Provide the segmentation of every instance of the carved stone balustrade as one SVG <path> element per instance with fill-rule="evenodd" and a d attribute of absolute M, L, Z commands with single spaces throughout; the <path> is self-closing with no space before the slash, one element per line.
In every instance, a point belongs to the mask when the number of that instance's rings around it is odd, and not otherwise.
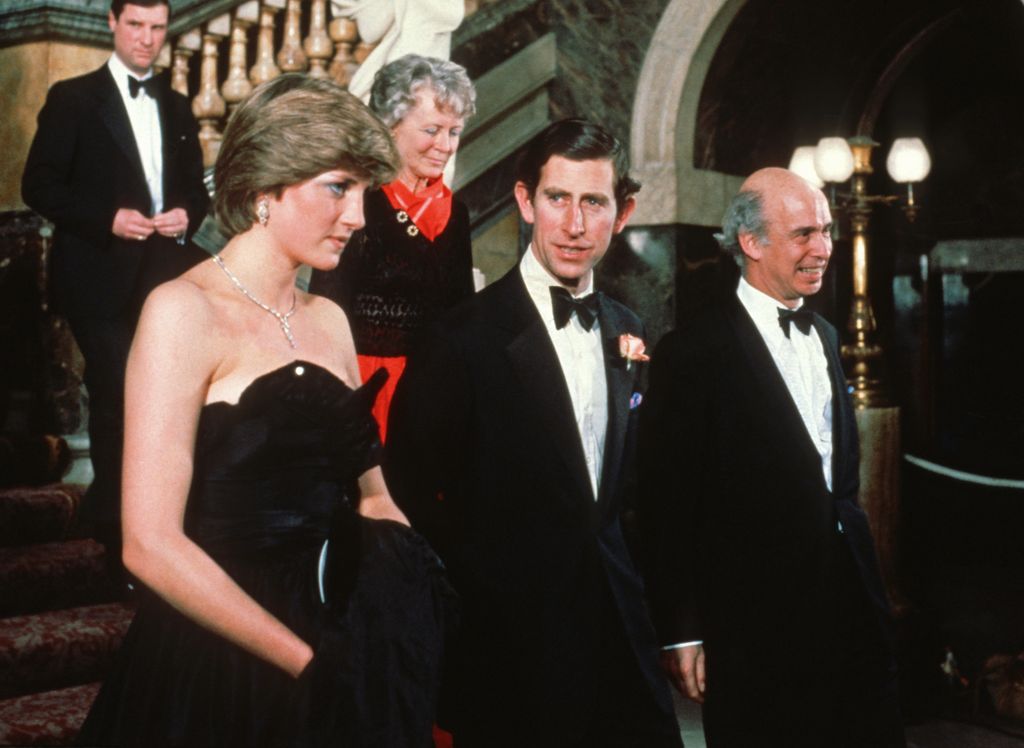
<path fill-rule="evenodd" d="M 204 165 L 211 166 L 216 159 L 221 139 L 221 130 L 219 126 L 226 112 L 226 103 L 220 92 L 217 80 L 219 42 L 230 33 L 230 18 L 226 14 L 209 22 L 203 36 L 202 57 L 200 72 L 199 90 L 192 102 L 192 111 L 200 125 L 199 139 L 203 154 Z"/>
<path fill-rule="evenodd" d="M 304 42 L 304 50 L 309 61 L 309 73 L 312 77 L 321 78 L 328 78 L 327 61 L 331 59 L 333 52 L 333 44 L 327 32 L 326 10 L 327 0 L 312 0 L 311 9 L 310 31 Z"/>
<path fill-rule="evenodd" d="M 232 21 L 230 51 L 227 76 L 221 89 L 222 96 L 231 110 L 251 92 L 253 85 L 248 76 L 246 68 L 248 39 L 248 29 L 259 21 L 259 3 L 255 0 L 249 0 L 236 8 Z"/>

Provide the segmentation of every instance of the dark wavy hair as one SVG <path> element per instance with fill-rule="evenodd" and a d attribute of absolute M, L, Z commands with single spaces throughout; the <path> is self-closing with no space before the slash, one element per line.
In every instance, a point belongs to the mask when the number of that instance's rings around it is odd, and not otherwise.
<path fill-rule="evenodd" d="M 552 156 L 559 156 L 573 161 L 596 160 L 610 160 L 613 165 L 614 192 L 617 208 L 621 209 L 626 200 L 640 190 L 641 184 L 630 177 L 628 155 L 618 140 L 601 126 L 579 118 L 570 118 L 553 123 L 532 140 L 519 157 L 515 171 L 516 181 L 521 182 L 526 186 L 532 200 L 540 178 L 542 168 Z"/>
<path fill-rule="evenodd" d="M 111 0 L 110 11 L 113 15 L 115 19 L 119 18 L 126 4 L 136 5 L 142 7 L 153 7 L 163 5 L 167 6 L 169 14 L 171 9 L 169 0 Z"/>

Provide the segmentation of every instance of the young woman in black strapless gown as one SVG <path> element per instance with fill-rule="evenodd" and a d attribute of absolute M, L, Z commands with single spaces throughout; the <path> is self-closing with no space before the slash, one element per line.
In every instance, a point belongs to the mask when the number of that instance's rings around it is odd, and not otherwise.
<path fill-rule="evenodd" d="M 393 178 L 396 155 L 387 131 L 357 100 L 333 84 L 300 76 L 283 76 L 257 89 L 229 121 L 216 167 L 215 216 L 231 240 L 220 255 L 155 290 L 146 302 L 131 353 L 127 378 L 123 513 L 125 566 L 141 582 L 139 611 L 79 738 L 83 745 L 192 746 L 429 746 L 445 619 L 450 598 L 438 561 L 392 502 L 377 464 L 380 444 L 370 411 L 384 376 L 375 376 L 363 385 L 345 315 L 332 302 L 297 291 L 294 280 L 301 263 L 325 271 L 335 266 L 349 236 L 363 225 L 363 191 Z"/>

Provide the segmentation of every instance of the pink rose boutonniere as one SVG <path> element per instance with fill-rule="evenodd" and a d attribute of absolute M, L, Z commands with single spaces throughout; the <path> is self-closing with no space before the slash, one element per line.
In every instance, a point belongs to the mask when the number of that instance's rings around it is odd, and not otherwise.
<path fill-rule="evenodd" d="M 645 362 L 649 361 L 650 357 L 645 354 L 645 343 L 641 338 L 625 333 L 619 336 L 619 350 L 620 354 L 626 361 L 627 372 L 634 361 Z"/>

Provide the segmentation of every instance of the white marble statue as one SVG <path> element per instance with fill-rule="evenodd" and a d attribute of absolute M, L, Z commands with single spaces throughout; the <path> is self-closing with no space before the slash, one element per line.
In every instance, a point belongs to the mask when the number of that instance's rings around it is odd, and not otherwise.
<path fill-rule="evenodd" d="M 351 18 L 357 23 L 360 38 L 365 42 L 378 45 L 355 73 L 349 84 L 349 91 L 366 101 L 376 72 L 385 64 L 409 53 L 444 59 L 449 59 L 452 32 L 458 27 L 464 17 L 464 0 L 331 0 L 333 15 Z"/>

